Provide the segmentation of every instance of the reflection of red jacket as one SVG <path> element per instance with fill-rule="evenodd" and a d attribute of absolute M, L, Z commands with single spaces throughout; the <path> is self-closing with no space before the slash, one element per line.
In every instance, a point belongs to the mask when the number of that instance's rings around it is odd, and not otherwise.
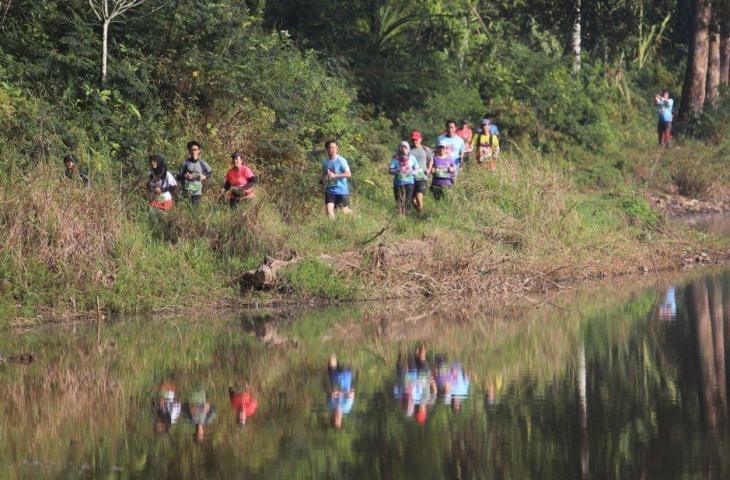
<path fill-rule="evenodd" d="M 251 396 L 249 392 L 240 392 L 236 393 L 232 392 L 230 394 L 230 399 L 231 405 L 236 412 L 243 410 L 247 417 L 248 417 L 254 414 L 257 408 L 257 401 L 253 398 Z"/>

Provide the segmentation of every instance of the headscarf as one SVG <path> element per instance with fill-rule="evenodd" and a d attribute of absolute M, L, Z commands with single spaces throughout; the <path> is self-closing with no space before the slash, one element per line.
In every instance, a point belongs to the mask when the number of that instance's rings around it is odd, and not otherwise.
<path fill-rule="evenodd" d="M 396 155 L 396 159 L 398 160 L 401 172 L 406 173 L 410 173 L 410 155 L 409 150 L 410 152 L 410 145 L 404 141 L 399 144 L 399 149 Z M 406 151 L 404 154 L 400 147 L 406 147 Z"/>
<path fill-rule="evenodd" d="M 152 173 L 152 177 L 162 180 L 166 178 L 167 174 L 167 170 L 166 165 L 164 159 L 161 155 L 153 155 L 149 157 L 150 162 L 155 161 L 157 165 L 155 168 L 151 168 Z"/>

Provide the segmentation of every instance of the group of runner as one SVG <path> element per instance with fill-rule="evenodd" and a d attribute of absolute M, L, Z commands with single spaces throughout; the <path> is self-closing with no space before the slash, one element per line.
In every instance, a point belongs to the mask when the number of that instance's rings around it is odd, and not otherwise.
<path fill-rule="evenodd" d="M 199 142 L 192 140 L 187 145 L 189 157 L 183 162 L 176 175 L 169 171 L 163 156 L 158 154 L 151 155 L 148 159 L 150 169 L 147 176 L 146 189 L 151 210 L 164 212 L 170 210 L 173 206 L 173 194 L 180 185 L 193 206 L 199 204 L 203 194 L 203 185 L 212 174 L 212 169 L 209 164 L 200 158 L 202 148 Z M 232 209 L 239 205 L 241 200 L 254 198 L 255 194 L 254 186 L 259 182 L 257 177 L 249 166 L 245 163 L 243 155 L 238 152 L 234 152 L 230 155 L 231 166 L 226 173 L 223 185 L 217 199 L 226 199 Z M 70 179 L 77 179 L 85 184 L 89 183 L 88 171 L 78 164 L 77 159 L 72 155 L 66 155 L 63 160 L 65 167 L 65 175 Z"/>
<path fill-rule="evenodd" d="M 394 177 L 393 190 L 398 213 L 405 214 L 412 206 L 421 212 L 424 207 L 424 197 L 426 190 L 430 190 L 436 200 L 440 200 L 448 189 L 452 187 L 462 167 L 473 156 L 477 162 L 494 170 L 500 151 L 498 129 L 487 116 L 480 121 L 480 126 L 476 132 L 471 129 L 468 120 L 462 120 L 459 128 L 453 119 L 446 122 L 446 131 L 439 135 L 434 149 L 424 146 L 422 133 L 417 130 L 410 131 L 409 141 L 402 141 L 388 166 L 388 172 Z M 338 145 L 333 139 L 324 143 L 327 156 L 322 163 L 323 182 L 325 186 L 325 203 L 327 215 L 331 218 L 335 219 L 335 209 L 340 208 L 345 213 L 350 214 L 348 180 L 352 175 L 347 160 L 339 155 Z"/>
<path fill-rule="evenodd" d="M 480 164 L 495 168 L 500 151 L 497 127 L 485 116 L 476 132 L 471 129 L 468 120 L 463 120 L 458 128 L 454 120 L 446 121 L 446 130 L 436 139 L 436 147 L 432 149 L 423 144 L 423 136 L 419 130 L 410 131 L 409 142 L 403 141 L 389 163 L 388 171 L 393 177 L 393 187 L 397 211 L 402 214 L 414 207 L 419 211 L 423 211 L 425 190 L 430 190 L 436 200 L 440 200 L 448 189 L 452 187 L 463 165 L 472 157 Z M 168 170 L 164 156 L 157 154 L 148 157 L 149 169 L 146 186 L 149 203 L 152 211 L 165 212 L 173 207 L 173 193 L 180 187 L 193 206 L 200 203 L 204 186 L 214 171 L 201 157 L 202 146 L 195 139 L 186 144 L 189 155 L 183 162 L 176 174 Z M 324 144 L 327 155 L 322 164 L 325 203 L 327 215 L 334 220 L 337 208 L 350 214 L 348 181 L 352 176 L 347 160 L 340 155 L 336 141 L 330 140 Z M 237 207 L 241 201 L 254 198 L 258 178 L 239 151 L 230 154 L 231 164 L 217 199 L 225 198 L 231 208 Z M 68 155 L 64 158 L 65 176 L 89 183 L 88 173 L 80 166 L 73 155 Z"/>
<path fill-rule="evenodd" d="M 176 176 L 167 170 L 164 158 L 160 155 L 153 155 L 149 157 L 150 171 L 148 175 L 147 189 L 150 196 L 150 206 L 163 212 L 173 207 L 173 198 L 172 193 L 178 186 L 178 181 L 193 205 L 197 205 L 202 197 L 203 185 L 212 174 L 212 168 L 200 156 L 202 149 L 201 145 L 194 139 L 187 144 L 189 156 L 182 164 Z M 243 154 L 234 151 L 231 155 L 231 166 L 226 173 L 224 184 L 219 194 L 219 199 L 225 196 L 231 208 L 236 208 L 242 199 L 252 199 L 255 194 L 253 188 L 258 179 L 251 169 L 244 161 Z"/>

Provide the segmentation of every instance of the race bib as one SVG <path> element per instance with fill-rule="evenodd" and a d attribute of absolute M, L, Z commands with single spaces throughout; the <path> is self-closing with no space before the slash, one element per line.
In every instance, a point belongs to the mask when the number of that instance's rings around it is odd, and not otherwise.
<path fill-rule="evenodd" d="M 450 174 L 447 169 L 439 168 L 437 168 L 435 173 L 435 177 L 440 178 L 450 178 Z"/>
<path fill-rule="evenodd" d="M 196 192 L 201 190 L 202 188 L 202 182 L 198 180 L 186 180 L 185 183 L 185 189 L 190 192 Z"/>

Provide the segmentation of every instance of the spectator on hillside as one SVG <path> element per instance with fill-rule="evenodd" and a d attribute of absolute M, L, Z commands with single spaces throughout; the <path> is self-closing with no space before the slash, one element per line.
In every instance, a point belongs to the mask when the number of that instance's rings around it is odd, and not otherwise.
<path fill-rule="evenodd" d="M 674 100 L 670 98 L 668 90 L 662 90 L 661 93 L 655 96 L 655 102 L 658 107 L 658 125 L 657 129 L 658 137 L 658 143 L 660 147 L 667 147 L 671 139 L 671 132 L 673 117 L 673 108 Z"/>

